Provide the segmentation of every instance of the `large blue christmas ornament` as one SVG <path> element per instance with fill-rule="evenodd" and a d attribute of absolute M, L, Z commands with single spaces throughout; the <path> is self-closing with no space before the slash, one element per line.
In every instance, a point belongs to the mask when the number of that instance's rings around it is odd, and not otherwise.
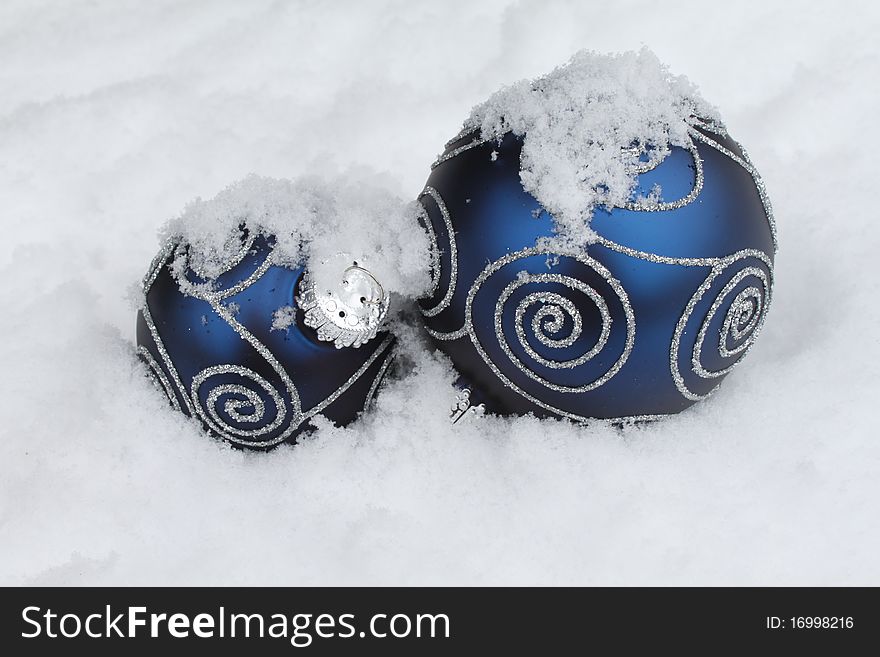
<path fill-rule="evenodd" d="M 341 273 L 338 288 L 317 290 L 304 270 L 281 267 L 272 263 L 273 238 L 245 234 L 243 247 L 233 263 L 210 286 L 190 264 L 186 243 L 168 244 L 155 259 L 144 281 L 145 303 L 137 318 L 138 352 L 175 408 L 198 419 L 211 433 L 239 446 L 265 449 L 296 438 L 309 424 L 309 419 L 319 413 L 340 425 L 352 421 L 368 406 L 393 357 L 393 337 L 378 330 L 388 308 L 387 294 L 369 272 L 354 263 Z M 172 265 L 182 261 L 184 281 L 194 284 L 183 291 Z"/>
<path fill-rule="evenodd" d="M 599 236 L 583 253 L 556 253 L 546 240 L 553 236 L 553 221 L 537 200 L 523 189 L 520 178 L 521 139 L 508 132 L 500 141 L 481 139 L 478 131 L 465 132 L 450 142 L 434 167 L 420 198 L 436 249 L 433 293 L 420 301 L 425 324 L 436 345 L 449 356 L 471 389 L 458 400 L 456 415 L 481 402 L 489 412 L 572 418 L 644 419 L 679 412 L 708 395 L 749 350 L 765 319 L 772 289 L 775 233 L 770 207 L 760 178 L 741 147 L 717 124 L 694 120 L 687 147 L 672 147 L 662 162 L 641 167 L 633 203 L 608 210 L 595 208 L 590 226 Z"/>

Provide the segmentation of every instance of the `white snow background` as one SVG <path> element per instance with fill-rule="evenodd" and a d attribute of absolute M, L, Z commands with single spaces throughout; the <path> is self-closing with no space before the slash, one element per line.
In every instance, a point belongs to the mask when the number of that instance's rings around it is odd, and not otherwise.
<path fill-rule="evenodd" d="M 5 0 L 0 6 L 0 364 L 0 584 L 880 584 L 880 442 L 876 422 L 880 388 L 880 291 L 876 272 L 880 233 L 876 197 L 880 8 L 867 2 L 547 2 L 47 2 Z M 627 430 L 495 417 L 452 430 L 447 418 L 452 376 L 443 359 L 423 356 L 413 377 L 384 388 L 375 413 L 344 430 L 325 426 L 300 445 L 264 454 L 243 453 L 208 438 L 168 407 L 134 358 L 135 313 L 127 296 L 158 250 L 157 230 L 196 196 L 208 197 L 250 172 L 286 178 L 306 173 L 358 176 L 407 199 L 418 195 L 434 158 L 471 110 L 501 85 L 545 73 L 582 48 L 612 52 L 644 46 L 698 85 L 751 155 L 766 180 L 781 231 L 773 308 L 756 347 L 713 397 L 675 418 Z"/>

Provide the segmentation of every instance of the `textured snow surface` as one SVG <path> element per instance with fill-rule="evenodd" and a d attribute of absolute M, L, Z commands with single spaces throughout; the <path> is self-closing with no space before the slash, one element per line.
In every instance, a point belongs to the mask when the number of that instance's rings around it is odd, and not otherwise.
<path fill-rule="evenodd" d="M 28 2 L 0 3 L 0 192 L 4 230 L 0 248 L 0 355 L 3 388 L 0 392 L 0 582 L 40 584 L 325 584 L 329 583 L 482 584 L 880 584 L 880 442 L 876 422 L 880 369 L 876 155 L 870 132 L 878 114 L 878 9 L 872 4 L 761 2 L 728 4 L 627 2 L 414 3 Z M 377 412 L 345 430 L 324 426 L 301 445 L 259 455 L 238 452 L 207 438 L 169 409 L 134 359 L 134 315 L 129 294 L 158 249 L 158 230 L 194 197 L 208 198 L 252 172 L 271 178 L 320 176 L 387 190 L 388 198 L 415 199 L 433 159 L 471 109 L 503 85 L 544 74 L 584 47 L 599 52 L 637 50 L 645 44 L 718 106 L 731 133 L 747 146 L 771 193 L 780 230 L 773 308 L 756 347 L 712 398 L 675 418 L 625 431 L 527 419 L 489 419 L 452 430 L 446 421 L 453 375 L 442 359 L 411 353 L 414 375 L 381 391 Z"/>

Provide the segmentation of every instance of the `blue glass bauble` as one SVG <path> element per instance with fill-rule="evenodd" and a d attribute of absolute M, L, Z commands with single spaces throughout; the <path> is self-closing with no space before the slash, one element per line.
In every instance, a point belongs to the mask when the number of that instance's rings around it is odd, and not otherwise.
<path fill-rule="evenodd" d="M 174 407 L 189 416 L 196 416 L 208 431 L 238 446 L 266 449 L 287 440 L 292 442 L 309 424 L 308 419 L 320 413 L 341 426 L 355 419 L 369 404 L 393 357 L 393 337 L 382 331 L 358 347 L 333 343 L 338 331 L 329 337 L 308 326 L 301 302 L 306 272 L 302 268 L 288 269 L 271 263 L 273 239 L 259 236 L 246 242 L 237 258 L 206 292 L 184 293 L 169 266 L 185 245 L 169 244 L 154 261 L 144 282 L 145 304 L 137 319 L 138 352 Z M 283 328 L 273 327 L 274 314 L 285 307 L 293 322 Z M 206 282 L 187 264 L 184 276 L 193 283 Z"/>
<path fill-rule="evenodd" d="M 420 302 L 426 328 L 439 348 L 449 356 L 473 392 L 490 412 L 589 419 L 646 418 L 679 412 L 710 393 L 749 350 L 764 321 L 771 295 L 775 232 L 771 211 L 760 178 L 740 146 L 721 127 L 700 122 L 691 128 L 688 148 L 674 147 L 656 167 L 641 169 L 634 197 L 647 198 L 658 184 L 663 198 L 608 210 L 596 208 L 590 226 L 599 236 L 582 254 L 560 254 L 540 245 L 553 235 L 553 219 L 523 187 L 519 175 L 522 140 L 509 133 L 499 142 L 481 140 L 475 131 L 455 138 L 435 164 L 420 199 L 437 251 L 433 294 Z"/>

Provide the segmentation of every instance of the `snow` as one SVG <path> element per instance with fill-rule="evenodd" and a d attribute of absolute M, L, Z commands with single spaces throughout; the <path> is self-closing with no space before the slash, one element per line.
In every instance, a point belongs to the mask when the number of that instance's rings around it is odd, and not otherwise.
<path fill-rule="evenodd" d="M 501 139 L 508 131 L 523 138 L 520 176 L 523 186 L 553 215 L 560 248 L 574 250 L 584 248 L 594 236 L 587 226 L 597 204 L 608 208 L 623 207 L 631 201 L 641 167 L 653 167 L 668 155 L 670 146 L 689 147 L 688 128 L 699 119 L 719 123 L 716 110 L 702 99 L 685 76 L 674 76 L 646 46 L 640 50 L 610 55 L 581 50 L 564 65 L 534 80 L 523 80 L 500 90 L 473 109 L 463 128 L 464 133 L 479 129 L 480 140 Z"/>
<path fill-rule="evenodd" d="M 173 269 L 183 292 L 194 293 L 201 287 L 209 292 L 217 276 L 229 270 L 247 243 L 243 236 L 272 236 L 273 246 L 270 256 L 274 263 L 293 268 L 306 264 L 319 288 L 335 288 L 340 279 L 342 270 L 354 260 L 378 276 L 386 290 L 413 298 L 424 296 L 430 287 L 430 270 L 423 265 L 431 256 L 428 234 L 417 222 L 417 203 L 402 200 L 382 188 L 344 178 L 326 179 L 306 176 L 295 180 L 275 179 L 250 175 L 231 184 L 209 200 L 198 199 L 188 204 L 182 214 L 168 222 L 162 229 L 162 240 L 178 244 Z M 186 275 L 188 265 L 208 280 L 194 284 Z"/>
<path fill-rule="evenodd" d="M 0 584 L 880 584 L 880 454 L 875 411 L 880 385 L 876 256 L 880 234 L 872 201 L 876 160 L 866 136 L 880 106 L 877 77 L 880 10 L 870 3 L 743 2 L 714 9 L 701 2 L 566 3 L 542 2 L 292 4 L 268 2 L 5 2 L 0 7 L 0 178 L 5 237 L 0 243 L 0 361 L 3 365 L 0 411 Z M 194 197 L 209 198 L 252 172 L 272 179 L 341 178 L 407 201 L 418 195 L 434 156 L 472 108 L 503 85 L 545 74 L 584 47 L 599 52 L 639 50 L 645 44 L 719 108 L 731 133 L 747 146 L 770 191 L 780 232 L 773 306 L 756 347 L 712 398 L 675 418 L 627 430 L 493 417 L 449 427 L 453 375 L 445 361 L 417 349 L 418 335 L 405 335 L 402 361 L 414 374 L 381 390 L 375 413 L 346 429 L 324 426 L 303 444 L 264 454 L 242 453 L 207 438 L 167 407 L 134 358 L 134 312 L 129 298 L 159 247 L 158 230 Z"/>

